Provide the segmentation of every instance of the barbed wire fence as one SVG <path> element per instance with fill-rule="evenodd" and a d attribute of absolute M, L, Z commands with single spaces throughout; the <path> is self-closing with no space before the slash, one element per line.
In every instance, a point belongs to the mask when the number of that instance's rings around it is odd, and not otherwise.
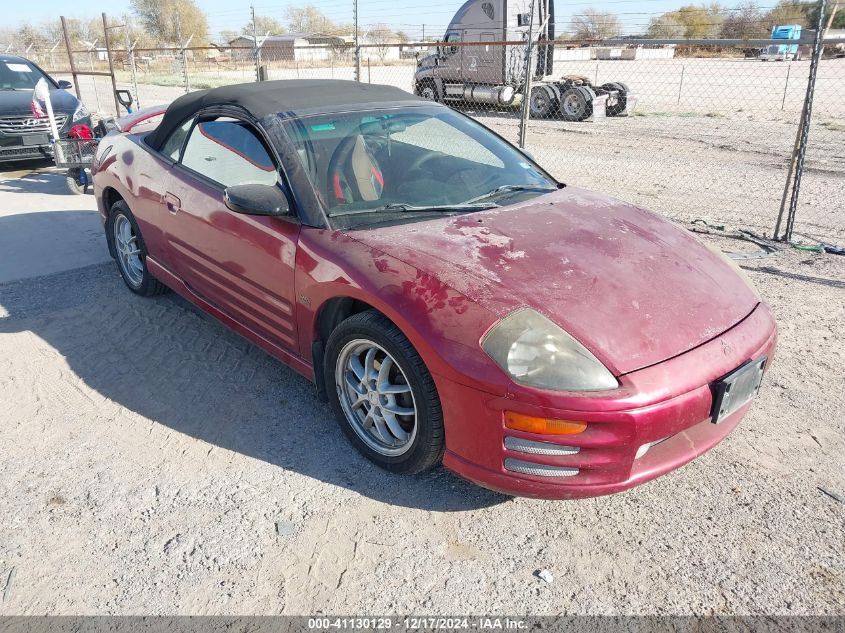
<path fill-rule="evenodd" d="M 782 40 L 654 40 L 554 41 L 552 50 L 543 42 L 460 41 L 399 43 L 323 35 L 291 36 L 250 35 L 240 45 L 200 46 L 185 32 L 174 47 L 138 48 L 116 25 L 108 48 L 74 43 L 69 52 L 55 45 L 28 48 L 27 56 L 51 71 L 86 68 L 103 75 L 77 76 L 77 86 L 85 103 L 104 117 L 116 114 L 108 62 L 112 61 L 115 86 L 133 94 L 133 109 L 168 103 L 187 91 L 253 81 L 302 78 L 351 80 L 392 85 L 458 109 L 525 150 L 558 179 L 570 185 L 599 190 L 681 221 L 746 230 L 765 237 L 842 244 L 845 232 L 845 39 L 830 39 L 815 48 L 802 39 L 795 60 L 763 62 L 759 51 Z M 775 230 L 782 201 L 790 202 L 797 174 L 789 169 L 800 151 L 804 156 L 800 170 L 800 191 Z M 545 74 L 534 76 L 538 55 L 548 55 Z M 806 119 L 807 104 L 812 102 L 813 119 Z M 812 67 L 816 83 L 809 88 Z"/>

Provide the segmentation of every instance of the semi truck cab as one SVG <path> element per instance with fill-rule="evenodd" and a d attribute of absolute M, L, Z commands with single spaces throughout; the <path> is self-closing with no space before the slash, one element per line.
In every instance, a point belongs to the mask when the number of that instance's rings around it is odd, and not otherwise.
<path fill-rule="evenodd" d="M 785 44 L 771 44 L 761 50 L 760 59 L 763 61 L 798 61 L 802 58 L 798 43 L 792 44 L 783 43 Z M 801 39 L 802 25 L 794 24 L 788 25 L 773 26 L 771 34 L 771 39 L 776 40 L 796 41 Z"/>
<path fill-rule="evenodd" d="M 552 78 L 554 62 L 554 0 L 467 0 L 454 15 L 435 53 L 418 59 L 414 80 L 414 93 L 428 99 L 444 102 L 467 102 L 503 107 L 514 105 L 523 92 L 526 74 L 526 64 L 530 64 L 532 86 L 529 97 L 529 114 L 535 119 L 556 116 L 568 121 L 579 121 L 591 118 L 598 104 L 607 116 L 627 115 L 636 102 L 625 84 L 616 82 L 595 86 L 584 76 L 565 76 L 558 79 Z M 529 36 L 533 39 L 531 59 L 527 59 Z"/>

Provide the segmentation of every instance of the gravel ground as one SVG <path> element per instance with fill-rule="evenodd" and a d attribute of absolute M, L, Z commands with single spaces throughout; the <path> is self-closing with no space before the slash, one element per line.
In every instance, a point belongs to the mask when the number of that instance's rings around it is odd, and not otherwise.
<path fill-rule="evenodd" d="M 505 497 L 473 486 L 442 470 L 415 477 L 390 476 L 357 455 L 341 434 L 327 407 L 316 400 L 312 385 L 173 295 L 144 300 L 126 291 L 113 264 L 97 253 L 98 263 L 0 283 L 0 614 L 273 614 L 336 613 L 731 614 L 845 614 L 845 377 L 845 258 L 791 251 L 744 264 L 778 319 L 781 337 L 778 355 L 756 403 L 740 427 L 713 451 L 678 471 L 621 495 L 573 502 L 551 502 Z M 80 213 L 76 223 L 31 243 L 47 255 L 74 231 L 83 235 L 97 222 L 93 211 L 63 211 L 49 190 L 17 212 L 8 211 L 22 193 L 0 188 L 0 237 L 25 225 L 33 214 L 58 220 L 62 213 Z M 749 250 L 749 243 L 721 238 L 713 241 L 726 250 Z M 532 574 L 546 568 L 555 576 L 550 585 Z M 3 249 L 0 270 L 14 266 Z M 57 186 L 52 175 L 43 175 L 43 188 Z"/>

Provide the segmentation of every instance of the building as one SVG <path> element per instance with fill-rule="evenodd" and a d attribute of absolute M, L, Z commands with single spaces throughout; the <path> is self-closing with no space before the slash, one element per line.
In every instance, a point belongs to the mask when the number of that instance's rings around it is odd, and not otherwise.
<path fill-rule="evenodd" d="M 326 61 L 350 54 L 352 46 L 344 37 L 334 35 L 320 34 L 288 33 L 290 34 L 259 36 L 258 43 L 262 57 L 266 61 Z M 229 41 L 229 45 L 233 47 L 232 54 L 233 59 L 252 59 L 255 42 L 251 36 L 243 35 Z"/>

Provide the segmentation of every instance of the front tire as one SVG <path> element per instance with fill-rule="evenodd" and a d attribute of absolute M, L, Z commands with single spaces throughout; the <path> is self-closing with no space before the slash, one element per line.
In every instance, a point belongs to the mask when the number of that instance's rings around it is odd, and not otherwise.
<path fill-rule="evenodd" d="M 558 108 L 558 104 L 554 98 L 552 91 L 545 86 L 535 86 L 531 89 L 529 105 L 529 111 L 531 118 L 542 119 L 547 118 Z"/>
<path fill-rule="evenodd" d="M 87 193 L 88 185 L 84 180 L 82 170 L 79 168 L 70 168 L 66 175 L 66 185 L 69 192 L 75 195 L 82 195 Z"/>
<path fill-rule="evenodd" d="M 420 81 L 417 88 L 417 94 L 423 98 L 431 101 L 440 102 L 440 96 L 435 82 L 430 79 L 425 79 Z"/>
<path fill-rule="evenodd" d="M 340 427 L 359 452 L 381 467 L 392 472 L 410 474 L 425 471 L 435 466 L 441 461 L 445 446 L 442 409 L 434 382 L 422 359 L 402 332 L 384 316 L 372 309 L 349 317 L 334 330 L 328 340 L 324 362 L 326 389 Z"/>
<path fill-rule="evenodd" d="M 120 200 L 111 207 L 110 213 L 106 226 L 107 235 L 122 278 L 131 291 L 139 295 L 149 297 L 159 295 L 168 291 L 167 287 L 151 275 L 147 267 L 146 260 L 148 253 L 136 221 L 125 201 Z"/>

